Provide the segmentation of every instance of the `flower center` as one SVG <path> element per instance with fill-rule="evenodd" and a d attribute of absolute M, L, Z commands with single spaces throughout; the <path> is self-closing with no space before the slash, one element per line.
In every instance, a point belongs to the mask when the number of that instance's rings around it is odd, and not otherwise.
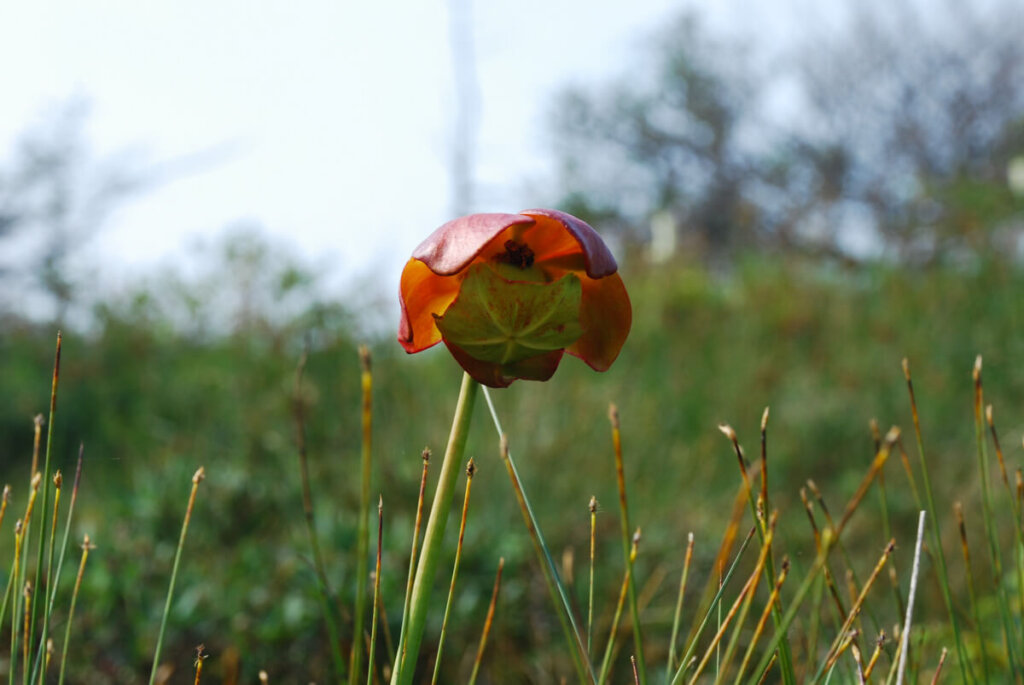
<path fill-rule="evenodd" d="M 514 240 L 509 240 L 504 243 L 505 252 L 497 256 L 498 261 L 512 265 L 524 270 L 529 268 L 534 264 L 535 254 L 531 248 L 524 243 L 519 243 Z"/>

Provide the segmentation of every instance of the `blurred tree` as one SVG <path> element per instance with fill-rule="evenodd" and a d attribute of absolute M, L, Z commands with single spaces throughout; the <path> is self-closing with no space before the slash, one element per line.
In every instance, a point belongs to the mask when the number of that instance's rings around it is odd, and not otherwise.
<path fill-rule="evenodd" d="M 567 88 L 553 107 L 553 137 L 567 191 L 566 209 L 593 218 L 597 216 L 634 238 L 647 236 L 649 219 L 659 212 L 672 224 L 680 226 L 685 237 L 702 251 L 718 254 L 754 230 L 744 189 L 756 162 L 742 142 L 744 115 L 753 96 L 753 85 L 742 67 L 742 56 L 731 51 L 731 71 L 722 58 L 727 51 L 708 42 L 692 16 L 684 16 L 656 42 L 652 79 L 634 76 L 601 89 Z"/>
<path fill-rule="evenodd" d="M 819 183 L 833 188 L 826 210 L 853 206 L 867 213 L 881 240 L 903 260 L 930 261 L 962 250 L 990 249 L 991 230 L 1022 210 L 1011 198 L 1006 176 L 1010 160 L 1024 150 L 1024 14 L 1016 0 L 993 0 L 977 3 L 943 2 L 923 4 L 901 1 L 849 3 L 848 27 L 841 33 L 815 31 L 799 50 L 796 66 L 806 100 L 806 122 L 793 134 L 807 150 L 833 149 L 840 163 L 830 169 L 819 169 Z"/>
<path fill-rule="evenodd" d="M 93 157 L 85 140 L 84 131 L 89 107 L 77 99 L 59 108 L 27 131 L 16 144 L 13 158 L 0 172 L 0 251 L 0 293 L 7 291 L 7 297 L 0 297 L 0 307 L 24 310 L 35 294 L 43 295 L 55 321 L 63 322 L 76 296 L 76 284 L 70 263 L 72 257 L 100 231 L 114 209 L 128 196 L 140 190 L 143 178 L 121 155 L 98 161 Z M 30 307 L 38 317 L 41 308 L 30 303 Z"/>
<path fill-rule="evenodd" d="M 604 88 L 567 88 L 552 111 L 553 140 L 561 165 L 565 207 L 630 236 L 672 246 L 655 234 L 675 230 L 685 246 L 712 259 L 740 246 L 770 247 L 851 261 L 890 249 L 900 258 L 928 261 L 964 248 L 991 250 L 990 231 L 1021 215 L 1021 200 L 1008 191 L 1008 162 L 1024 150 L 1024 41 L 1020 40 L 1023 16 L 1013 0 L 993 0 L 977 5 L 949 2 L 923 9 L 912 0 L 846 4 L 851 16 L 832 31 L 812 20 L 808 35 L 782 62 L 769 62 L 759 73 L 745 50 L 707 38 L 694 18 L 686 15 L 663 32 L 647 56 L 653 63 Z"/>

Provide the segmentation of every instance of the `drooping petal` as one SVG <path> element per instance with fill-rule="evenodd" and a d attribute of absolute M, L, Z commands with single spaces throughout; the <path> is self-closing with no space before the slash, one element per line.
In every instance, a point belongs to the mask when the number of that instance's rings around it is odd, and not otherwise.
<path fill-rule="evenodd" d="M 456 297 L 462 279 L 456 276 L 438 276 L 423 262 L 414 258 L 409 260 L 403 270 L 400 283 L 400 297 L 401 315 L 398 336 L 399 342 L 408 353 L 415 353 L 437 344 L 441 339 L 441 334 L 436 325 L 433 314 L 442 314 Z"/>
<path fill-rule="evenodd" d="M 463 269 L 478 256 L 488 243 L 506 229 L 517 225 L 526 226 L 534 224 L 534 219 L 520 214 L 483 213 L 461 217 L 448 222 L 437 229 L 414 250 L 412 257 L 426 264 L 436 275 L 449 276 L 457 273 Z"/>
<path fill-rule="evenodd" d="M 545 209 L 524 210 L 521 214 L 534 218 L 537 222 L 537 227 L 529 232 L 536 234 L 538 238 L 531 238 L 531 247 L 538 256 L 538 260 L 557 257 L 578 252 L 582 253 L 586 273 L 593 279 L 599 279 L 617 272 L 617 264 L 609 249 L 594 229 L 585 222 L 573 216 L 557 210 Z M 564 229 L 568 236 L 564 236 L 561 232 L 541 229 L 553 224 Z M 576 249 L 572 247 L 571 242 L 576 243 Z"/>
<path fill-rule="evenodd" d="M 580 320 L 583 330 L 581 337 L 567 349 L 569 353 L 580 358 L 597 371 L 606 371 L 617 357 L 629 333 L 632 318 L 631 305 L 627 292 L 621 278 L 616 272 L 606 277 L 598 279 L 581 278 L 583 288 L 580 311 Z"/>
<path fill-rule="evenodd" d="M 506 387 L 517 379 L 546 381 L 555 373 L 563 355 L 563 350 L 556 350 L 538 355 L 510 364 L 503 365 L 479 360 L 469 355 L 455 344 L 445 341 L 445 343 L 456 362 L 475 380 L 489 387 L 498 388 Z"/>

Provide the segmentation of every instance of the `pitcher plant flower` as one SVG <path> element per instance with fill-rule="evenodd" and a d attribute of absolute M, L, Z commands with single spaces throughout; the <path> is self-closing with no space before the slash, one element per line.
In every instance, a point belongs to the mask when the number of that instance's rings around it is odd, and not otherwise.
<path fill-rule="evenodd" d="M 506 387 L 516 379 L 547 380 L 553 375 L 566 351 L 600 372 L 609 368 L 618 355 L 631 327 L 631 305 L 613 256 L 596 231 L 584 221 L 558 210 L 534 209 L 515 214 L 493 213 L 473 214 L 452 220 L 438 228 L 414 250 L 402 273 L 400 285 L 401 316 L 398 340 L 408 353 L 416 353 L 443 341 L 462 368 L 475 380 L 490 387 Z"/>

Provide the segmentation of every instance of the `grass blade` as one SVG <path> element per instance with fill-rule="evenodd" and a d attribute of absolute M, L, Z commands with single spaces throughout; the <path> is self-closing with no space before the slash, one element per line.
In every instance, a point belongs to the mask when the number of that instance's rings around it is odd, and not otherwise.
<path fill-rule="evenodd" d="M 691 531 L 688 535 L 688 539 L 680 585 L 674 615 L 670 640 L 668 660 L 666 666 L 665 681 L 666 685 L 670 682 L 673 670 L 677 668 L 676 663 L 676 651 L 678 632 L 681 620 L 683 603 L 694 546 L 694 535 Z"/>
<path fill-rule="evenodd" d="M 587 628 L 587 655 L 588 659 L 592 659 L 593 655 L 593 618 L 594 596 L 595 557 L 596 539 L 596 515 L 598 507 L 596 496 L 592 496 L 589 501 L 588 508 L 590 515 L 589 563 L 588 605 Z"/>
<path fill-rule="evenodd" d="M 959 621 L 953 603 L 949 583 L 947 566 L 941 541 L 941 532 L 937 516 L 929 529 L 931 533 L 931 546 L 936 561 L 939 575 L 939 584 L 954 635 L 957 652 L 957 659 L 961 672 L 962 683 L 974 682 L 974 675 L 971 669 L 960 628 Z M 908 358 L 903 358 L 902 366 L 907 386 L 925 493 L 927 509 L 934 512 L 938 511 L 935 504 L 929 477 L 918 412 Z"/>
<path fill-rule="evenodd" d="M 403 602 L 403 610 L 399 638 L 398 651 L 393 657 L 393 663 L 397 663 L 398 655 L 402 653 L 408 616 L 410 609 L 413 584 L 416 571 L 423 511 L 425 499 L 425 493 L 428 477 L 431 452 L 430 448 L 424 448 L 421 454 L 422 463 L 421 480 L 418 496 L 416 513 L 413 532 L 408 570 L 405 596 Z"/>
<path fill-rule="evenodd" d="M 374 576 L 374 586 L 370 641 L 367 666 L 367 685 L 372 685 L 373 681 L 378 622 L 380 603 L 380 583 L 382 548 L 383 518 L 383 501 L 381 495 L 378 502 L 378 524 L 377 549 Z"/>
<path fill-rule="evenodd" d="M 153 658 L 153 662 L 149 685 L 154 685 L 159 665 L 160 656 L 167 623 L 173 599 L 174 588 L 186 537 L 198 490 L 199 483 L 205 478 L 205 470 L 201 466 L 192 477 L 192 486 L 184 518 L 181 532 L 172 568 L 165 605 Z"/>
<path fill-rule="evenodd" d="M 344 681 L 345 665 L 341 652 L 339 632 L 321 550 L 316 532 L 312 494 L 310 482 L 305 434 L 304 404 L 301 391 L 303 375 L 309 354 L 304 350 L 296 369 L 293 397 L 293 409 L 302 493 L 302 499 L 305 524 L 313 559 L 314 575 L 316 579 L 324 618 L 331 646 L 330 650 L 335 670 L 335 680 L 339 683 Z"/>
<path fill-rule="evenodd" d="M 469 681 L 469 685 L 474 685 L 478 675 L 490 630 L 491 629 L 496 608 L 496 604 L 501 584 L 501 580 L 504 564 L 504 558 L 499 558 L 499 563 L 491 598 L 485 621 L 483 630 Z"/>
<path fill-rule="evenodd" d="M 630 550 L 630 527 L 622 452 L 620 422 L 618 409 L 613 403 L 609 408 L 609 418 L 611 423 L 621 518 L 622 539 L 624 559 L 632 570 L 633 559 Z M 641 685 L 646 685 L 646 667 L 643 652 L 642 628 L 640 621 L 635 582 L 635 572 L 631 571 L 629 578 L 629 600 L 633 629 L 636 664 Z"/>
<path fill-rule="evenodd" d="M 85 535 L 83 540 L 82 549 L 82 555 L 78 572 L 72 594 L 65 630 L 65 635 L 59 674 L 59 685 L 63 685 L 67 661 L 68 646 L 70 641 L 74 612 L 88 556 L 89 551 L 94 548 L 90 541 L 89 535 Z"/>
<path fill-rule="evenodd" d="M 448 622 L 454 598 L 455 590 L 462 554 L 473 477 L 476 469 L 474 460 L 471 458 L 468 463 L 466 469 L 467 480 L 460 522 L 460 526 L 452 574 L 450 582 L 435 660 L 432 682 L 436 684 L 438 680 L 447 630 Z"/>
<path fill-rule="evenodd" d="M 368 571 L 367 567 L 369 551 L 369 516 L 372 463 L 371 458 L 372 442 L 372 374 L 370 353 L 367 346 L 363 345 L 359 347 L 362 392 L 361 413 L 362 435 L 360 505 L 358 520 L 356 556 L 356 590 L 354 614 L 353 636 L 350 659 L 349 685 L 356 685 L 361 669 L 363 631 L 366 608 Z"/>

